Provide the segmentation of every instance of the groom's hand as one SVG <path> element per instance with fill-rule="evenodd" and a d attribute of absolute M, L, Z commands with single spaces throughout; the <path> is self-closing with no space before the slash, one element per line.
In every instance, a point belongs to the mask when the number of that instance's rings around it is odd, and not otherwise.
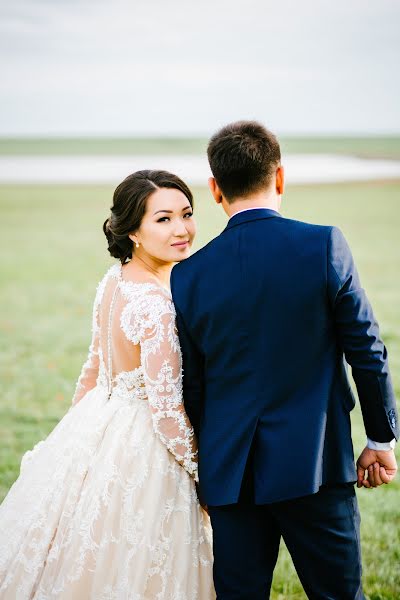
<path fill-rule="evenodd" d="M 370 488 L 379 486 L 383 484 L 387 484 L 394 480 L 397 470 L 397 464 L 394 452 L 393 450 L 383 451 L 384 450 L 377 451 L 366 447 L 361 454 L 357 461 L 357 488 L 363 487 Z"/>

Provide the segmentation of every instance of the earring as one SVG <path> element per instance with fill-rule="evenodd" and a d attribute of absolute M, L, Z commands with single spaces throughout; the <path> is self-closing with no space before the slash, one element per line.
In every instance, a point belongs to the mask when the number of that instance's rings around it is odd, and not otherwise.
<path fill-rule="evenodd" d="M 139 242 L 136 242 L 135 244 L 137 249 L 138 247 L 139 249 L 139 244 L 140 246 Z"/>

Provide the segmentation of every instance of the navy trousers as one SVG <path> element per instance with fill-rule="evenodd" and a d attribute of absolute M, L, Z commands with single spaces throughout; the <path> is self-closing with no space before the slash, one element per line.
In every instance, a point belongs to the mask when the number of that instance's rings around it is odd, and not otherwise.
<path fill-rule="evenodd" d="M 359 539 L 360 518 L 354 488 L 351 484 L 321 487 L 319 492 L 313 495 L 267 505 L 255 505 L 252 496 L 253 489 L 251 471 L 248 467 L 243 483 L 239 503 L 223 506 L 209 506 L 214 538 L 214 581 L 218 600 L 265 600 L 269 598 L 273 572 L 277 560 L 280 541 L 283 537 L 308 598 L 315 600 L 364 600 L 361 583 L 361 553 Z"/>

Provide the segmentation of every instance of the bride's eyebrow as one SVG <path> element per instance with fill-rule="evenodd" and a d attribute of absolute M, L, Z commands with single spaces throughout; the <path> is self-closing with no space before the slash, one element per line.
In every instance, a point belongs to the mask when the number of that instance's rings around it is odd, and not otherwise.
<path fill-rule="evenodd" d="M 164 210 L 155 211 L 157 212 L 153 213 L 153 216 L 157 214 L 162 212 L 171 214 L 174 212 L 170 210 L 162 209 Z M 189 205 L 182 209 L 182 212 L 188 209 L 189 209 L 193 208 Z"/>

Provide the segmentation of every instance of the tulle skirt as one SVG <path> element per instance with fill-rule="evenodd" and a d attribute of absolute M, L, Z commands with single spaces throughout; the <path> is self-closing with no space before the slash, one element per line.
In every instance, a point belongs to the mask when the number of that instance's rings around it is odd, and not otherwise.
<path fill-rule="evenodd" d="M 48 437 L 23 457 L 20 474 L 0 508 L 0 600 L 7 600 L 193 600 L 209 600 L 215 597 L 212 579 L 212 542 L 209 518 L 198 503 L 194 482 L 154 434 L 147 400 L 112 397 L 107 401 L 107 390 L 95 386 L 76 406 L 72 407 Z"/>

